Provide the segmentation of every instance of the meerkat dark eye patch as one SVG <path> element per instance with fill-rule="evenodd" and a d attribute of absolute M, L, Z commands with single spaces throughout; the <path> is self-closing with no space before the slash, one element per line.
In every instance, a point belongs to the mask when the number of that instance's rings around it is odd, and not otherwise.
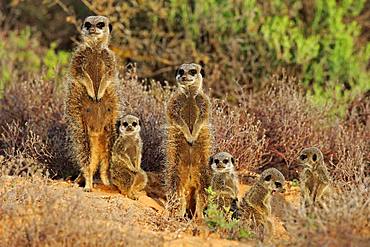
<path fill-rule="evenodd" d="M 136 121 L 135 123 L 134 121 L 132 124 L 133 127 L 136 127 L 137 125 Z"/>
<path fill-rule="evenodd" d="M 317 154 L 313 154 L 312 159 L 313 161 L 317 161 Z"/>
<path fill-rule="evenodd" d="M 111 33 L 113 28 L 111 24 L 109 24 L 109 32 Z"/>
<path fill-rule="evenodd" d="M 97 23 L 96 27 L 100 28 L 98 29 L 103 29 L 105 27 L 105 23 L 104 22 L 100 22 L 98 23 Z"/>
<path fill-rule="evenodd" d="M 123 122 L 123 126 L 126 127 L 128 126 L 128 122 Z"/>
<path fill-rule="evenodd" d="M 270 181 L 272 176 L 271 175 L 267 175 L 264 179 L 266 181 Z"/>
<path fill-rule="evenodd" d="M 278 188 L 281 188 L 282 186 L 283 185 L 279 182 L 275 182 L 275 186 Z"/>
<path fill-rule="evenodd" d="M 235 160 L 232 156 L 231 161 L 234 165 L 235 161 Z"/>
<path fill-rule="evenodd" d="M 216 160 L 215 158 L 214 163 L 218 164 L 220 162 L 217 158 Z"/>
<path fill-rule="evenodd" d="M 213 157 L 210 157 L 209 160 L 209 165 L 212 165 L 213 163 Z"/>
<path fill-rule="evenodd" d="M 178 75 L 182 76 L 183 74 L 184 76 L 185 71 L 183 69 L 179 69 L 178 71 Z"/>
<path fill-rule="evenodd" d="M 230 161 L 228 159 L 224 159 L 223 162 L 225 164 L 226 164 Z"/>
<path fill-rule="evenodd" d="M 301 155 L 300 156 L 300 160 L 304 160 L 307 159 L 307 155 L 303 154 Z"/>
<path fill-rule="evenodd" d="M 197 70 L 195 69 L 191 69 L 190 71 L 189 69 L 189 74 L 193 76 L 197 74 Z"/>
<path fill-rule="evenodd" d="M 87 108 L 86 111 L 86 112 L 90 113 L 88 112 L 91 112 L 91 108 Z"/>
<path fill-rule="evenodd" d="M 111 110 L 111 108 L 107 108 L 107 112 L 110 112 Z"/>
<path fill-rule="evenodd" d="M 87 29 L 91 28 L 92 24 L 89 22 L 85 22 L 84 27 Z"/>

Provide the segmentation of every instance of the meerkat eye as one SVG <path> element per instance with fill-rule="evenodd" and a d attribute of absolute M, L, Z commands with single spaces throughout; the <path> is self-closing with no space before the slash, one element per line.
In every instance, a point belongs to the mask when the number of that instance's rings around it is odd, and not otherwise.
<path fill-rule="evenodd" d="M 86 112 L 90 113 L 88 112 L 91 112 L 91 108 L 87 108 L 86 111 Z"/>
<path fill-rule="evenodd" d="M 267 175 L 264 179 L 266 181 L 270 181 L 272 176 L 271 175 Z"/>
<path fill-rule="evenodd" d="M 136 121 L 135 123 L 134 121 L 132 124 L 133 127 L 136 127 L 137 125 Z"/>
<path fill-rule="evenodd" d="M 228 162 L 228 159 L 224 159 L 223 162 L 225 164 L 229 163 Z"/>
<path fill-rule="evenodd" d="M 307 159 L 307 155 L 303 154 L 301 155 L 300 156 L 300 160 L 304 160 Z"/>
<path fill-rule="evenodd" d="M 185 73 L 183 69 L 180 69 L 178 72 L 178 74 L 181 76 L 185 74 L 183 73 Z"/>
<path fill-rule="evenodd" d="M 193 76 L 197 74 L 197 70 L 196 69 L 192 69 L 188 72 L 191 73 L 189 74 Z"/>
<path fill-rule="evenodd" d="M 318 160 L 317 159 L 317 155 L 315 154 L 313 154 L 312 159 L 314 161 Z"/>
<path fill-rule="evenodd" d="M 281 188 L 282 186 L 283 185 L 279 182 L 275 182 L 275 186 L 278 188 Z"/>
<path fill-rule="evenodd" d="M 220 161 L 218 159 L 215 159 L 214 161 L 217 165 Z"/>
<path fill-rule="evenodd" d="M 89 22 L 85 22 L 84 26 L 87 30 L 88 29 L 93 25 Z"/>
<path fill-rule="evenodd" d="M 129 126 L 128 125 L 128 122 L 124 122 L 123 125 L 125 127 Z"/>
<path fill-rule="evenodd" d="M 111 108 L 107 108 L 107 112 L 110 112 L 111 110 Z"/>
<path fill-rule="evenodd" d="M 105 23 L 103 22 L 98 22 L 100 23 L 96 23 L 98 24 L 96 25 L 99 29 L 103 29 L 105 27 Z"/>

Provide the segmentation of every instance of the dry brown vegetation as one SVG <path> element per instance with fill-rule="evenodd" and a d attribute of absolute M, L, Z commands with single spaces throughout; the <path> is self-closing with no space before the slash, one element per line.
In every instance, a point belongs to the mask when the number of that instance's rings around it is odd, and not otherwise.
<path fill-rule="evenodd" d="M 115 53 L 124 60 L 135 60 L 139 65 L 124 67 L 120 61 L 121 100 L 126 114 L 138 115 L 142 123 L 143 154 L 142 167 L 160 179 L 164 168 L 165 122 L 165 103 L 172 91 L 173 71 L 177 64 L 189 59 L 206 62 L 205 91 L 212 96 L 212 108 L 213 152 L 228 151 L 237 159 L 237 170 L 241 177 L 249 171 L 259 172 L 268 167 L 277 167 L 289 181 L 299 177 L 300 168 L 295 159 L 301 149 L 308 146 L 317 146 L 323 151 L 326 163 L 333 180 L 333 194 L 326 199 L 326 207 L 307 210 L 299 206 L 299 191 L 296 181 L 288 183 L 287 192 L 274 198 L 272 208 L 277 230 L 271 245 L 306 246 L 366 246 L 370 241 L 370 179 L 370 94 L 366 90 L 350 101 L 348 106 L 335 98 L 328 104 L 320 104 L 312 98 L 307 87 L 300 80 L 302 76 L 301 65 L 287 64 L 273 56 L 273 52 L 252 33 L 238 32 L 232 44 L 217 38 L 219 31 L 214 22 L 206 23 L 207 17 L 201 16 L 202 39 L 194 43 L 190 31 L 181 29 L 186 22 L 178 19 L 170 25 L 166 22 L 166 13 L 156 4 L 135 5 L 135 1 L 129 1 L 124 8 L 133 12 L 117 11 L 117 6 L 96 7 L 96 13 L 112 14 L 116 35 L 113 40 Z M 258 245 L 257 239 L 247 240 L 240 238 L 235 230 L 221 229 L 213 231 L 205 225 L 169 217 L 166 213 L 166 203 L 155 210 L 145 202 L 129 200 L 115 192 L 103 193 L 99 187 L 91 194 L 82 193 L 82 189 L 65 182 L 77 176 L 78 170 L 71 158 L 64 117 L 64 76 L 69 55 L 40 45 L 40 32 L 0 30 L 0 242 L 1 246 L 120 246 L 212 245 Z M 70 11 L 61 12 L 55 0 L 49 9 L 42 6 L 41 13 L 50 13 L 35 21 L 34 16 L 37 10 L 24 1 L 14 1 L 15 8 L 4 16 L 0 5 L 1 27 L 10 28 L 5 23 L 17 20 L 11 28 L 16 28 L 26 23 L 43 22 L 55 19 L 55 25 L 50 25 L 53 32 L 45 26 L 40 27 L 42 37 L 53 38 L 60 38 L 60 47 L 69 46 L 71 27 L 64 29 L 66 13 Z M 312 15 L 308 4 L 294 11 L 308 18 Z M 156 32 L 147 32 L 148 27 L 143 25 L 150 16 Z M 368 3 L 358 19 L 366 28 L 366 21 L 363 17 L 370 8 Z M 274 11 L 269 4 L 257 3 L 268 14 Z M 18 17 L 26 10 L 31 10 L 22 23 Z M 337 115 L 338 108 L 345 109 L 345 116 Z M 222 37 L 233 36 L 225 29 Z M 147 77 L 163 79 L 161 81 L 142 79 Z M 221 238 L 233 238 L 240 241 L 219 240 Z M 81 13 L 89 13 L 87 7 Z M 290 76 L 299 73 L 298 78 Z M 161 182 L 153 181 L 159 187 Z M 170 77 L 170 82 L 162 81 Z M 99 1 L 109 3 L 114 1 Z"/>
<path fill-rule="evenodd" d="M 275 243 L 301 245 L 307 245 L 309 240 L 318 245 L 326 244 L 338 246 L 350 243 L 363 244 L 368 240 L 369 212 L 369 149 L 368 114 L 364 121 L 355 121 L 354 113 L 343 120 L 330 116 L 330 107 L 323 109 L 314 106 L 295 85 L 295 79 L 284 75 L 271 77 L 272 85 L 259 94 L 248 94 L 241 89 L 238 93 L 238 106 L 219 99 L 213 99 L 212 125 L 214 130 L 214 152 L 225 150 L 233 154 L 237 159 L 239 175 L 251 170 L 257 171 L 270 166 L 278 167 L 287 178 L 295 178 L 299 170 L 295 163 L 296 156 L 302 147 L 316 145 L 323 150 L 331 174 L 338 191 L 329 202 L 327 209 L 307 212 L 298 207 L 288 213 L 292 218 L 280 217 L 285 223 L 289 240 L 274 239 Z M 67 187 L 62 189 L 47 180 L 36 178 L 2 186 L 0 215 L 2 239 L 6 245 L 13 246 L 28 244 L 35 245 L 60 245 L 73 246 L 82 245 L 107 246 L 117 243 L 124 245 L 135 245 L 138 237 L 147 245 L 159 245 L 165 241 L 163 235 L 141 233 L 127 228 L 129 222 L 137 227 L 139 218 L 150 231 L 192 234 L 199 235 L 198 226 L 169 218 L 162 214 L 158 215 L 154 212 L 147 214 L 148 209 L 124 210 L 122 205 L 116 205 L 110 201 L 106 208 L 93 200 L 86 205 L 84 197 L 80 189 Z M 2 170 L 4 184 L 8 174 L 33 177 L 37 174 L 49 175 L 64 179 L 78 174 L 68 156 L 68 141 L 65 137 L 65 124 L 63 118 L 63 106 L 61 102 L 63 95 L 54 90 L 54 84 L 43 80 L 37 80 L 30 82 L 14 83 L 7 89 L 0 108 Z M 126 112 L 137 114 L 143 122 L 142 136 L 144 141 L 143 168 L 149 171 L 161 172 L 164 166 L 164 155 L 162 150 L 164 143 L 164 112 L 165 102 L 172 90 L 161 87 L 157 82 L 146 83 L 145 89 L 137 82 L 135 72 L 129 72 L 122 78 L 123 96 Z M 361 109 L 369 109 L 369 101 L 363 101 Z M 294 204 L 300 199 L 297 195 Z"/>

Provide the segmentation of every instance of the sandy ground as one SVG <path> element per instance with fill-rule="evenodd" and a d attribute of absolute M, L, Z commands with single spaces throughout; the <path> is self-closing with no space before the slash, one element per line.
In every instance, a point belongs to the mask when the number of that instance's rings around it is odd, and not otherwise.
<path fill-rule="evenodd" d="M 176 247 L 187 246 L 256 246 L 257 241 L 237 241 L 222 239 L 217 235 L 209 231 L 205 225 L 197 227 L 197 231 L 194 231 L 194 223 L 190 228 L 191 222 L 188 230 L 186 224 L 182 224 L 183 228 L 176 230 L 176 226 L 171 228 L 171 226 L 166 227 L 158 226 L 161 217 L 165 217 L 166 213 L 163 201 L 159 200 L 155 200 L 143 194 L 135 201 L 128 198 L 121 194 L 114 188 L 105 186 L 99 183 L 95 185 L 93 192 L 89 193 L 80 193 L 85 204 L 100 210 L 104 209 L 108 210 L 118 204 L 123 205 L 124 209 L 128 211 L 131 215 L 136 215 L 129 224 L 132 224 L 133 227 L 137 227 L 148 236 L 161 237 L 164 241 L 164 246 L 172 246 Z M 289 237 L 282 224 L 280 219 L 283 212 L 286 207 L 296 207 L 299 200 L 299 188 L 293 187 L 288 183 L 284 194 L 274 195 L 272 203 L 272 209 L 273 213 L 272 220 L 275 228 L 273 235 L 273 239 L 286 239 Z M 60 181 L 50 181 L 47 185 L 58 190 L 64 190 L 67 192 L 71 190 L 82 191 L 81 188 L 70 182 Z M 246 192 L 250 186 L 241 184 L 240 187 L 240 197 Z M 12 181 L 13 177 L 6 180 Z M 66 196 L 70 195 L 66 192 Z"/>

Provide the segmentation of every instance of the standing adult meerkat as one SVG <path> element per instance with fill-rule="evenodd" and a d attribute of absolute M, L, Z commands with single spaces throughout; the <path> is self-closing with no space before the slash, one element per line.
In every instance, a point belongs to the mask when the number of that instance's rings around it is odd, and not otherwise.
<path fill-rule="evenodd" d="M 167 119 L 167 134 L 166 153 L 167 163 L 165 179 L 169 199 L 175 197 L 179 199 L 180 207 L 171 211 L 182 217 L 186 215 L 203 218 L 203 210 L 206 204 L 207 197 L 205 189 L 209 186 L 209 177 L 211 173 L 208 161 L 210 155 L 211 141 L 211 135 L 209 126 L 210 108 L 210 100 L 205 94 L 202 89 L 202 85 L 204 73 L 200 65 L 194 63 L 190 64 L 182 64 L 178 69 L 176 73 L 176 80 L 178 85 L 178 89 L 172 96 L 167 103 L 166 115 Z"/>
<path fill-rule="evenodd" d="M 310 147 L 304 149 L 300 152 L 298 157 L 298 161 L 304 168 L 300 175 L 301 191 L 302 199 L 305 205 L 308 206 L 314 204 L 319 201 L 323 195 L 327 190 L 329 186 L 330 181 L 330 177 L 325 164 L 324 161 L 322 152 L 316 147 Z"/>
<path fill-rule="evenodd" d="M 108 46 L 111 27 L 107 18 L 102 16 L 89 16 L 85 20 L 81 30 L 82 42 L 77 48 L 72 57 L 66 97 L 65 102 L 65 113 L 68 131 L 72 144 L 72 151 L 75 159 L 80 167 L 82 174 L 85 179 L 85 191 L 91 191 L 93 187 L 93 176 L 100 165 L 100 176 L 104 185 L 109 185 L 108 173 L 110 156 L 110 151 L 113 144 L 115 133 L 115 126 L 119 111 L 119 102 L 116 75 L 116 66 L 113 53 L 109 50 Z"/>
<path fill-rule="evenodd" d="M 228 208 L 232 212 L 236 211 L 238 196 L 239 188 L 239 184 L 238 177 L 235 170 L 235 160 L 233 156 L 227 152 L 220 152 L 211 157 L 209 163 L 212 170 L 211 182 L 210 183 L 212 189 L 216 194 L 216 202 L 219 208 L 223 209 Z"/>
<path fill-rule="evenodd" d="M 269 219 L 271 215 L 271 198 L 273 193 L 278 192 L 283 192 L 283 188 L 285 181 L 283 174 L 278 170 L 274 168 L 270 168 L 263 171 L 259 179 L 246 194 L 241 201 L 239 207 L 239 215 L 240 221 L 242 225 L 248 225 L 255 229 L 259 235 L 263 238 L 266 236 L 271 237 L 273 230 L 273 226 L 271 220 Z"/>
<path fill-rule="evenodd" d="M 102 16 L 90 16 L 85 19 L 81 29 L 81 34 L 82 42 L 77 47 L 73 54 L 70 69 L 70 74 L 73 80 L 84 86 L 88 95 L 95 100 L 100 100 L 104 95 L 108 87 L 116 82 L 117 74 L 115 56 L 108 46 L 110 37 L 110 33 L 112 30 L 112 26 L 109 22 L 109 18 Z"/>
<path fill-rule="evenodd" d="M 112 163 L 110 168 L 111 180 L 113 184 L 119 189 L 122 194 L 126 194 L 130 199 L 137 199 L 138 193 L 144 189 L 147 183 L 148 178 L 145 172 L 141 167 L 142 145 L 142 141 L 140 135 L 140 122 L 138 118 L 131 115 L 127 115 L 118 121 L 117 125 L 118 133 L 119 131 L 118 137 L 114 144 L 112 151 Z"/>

